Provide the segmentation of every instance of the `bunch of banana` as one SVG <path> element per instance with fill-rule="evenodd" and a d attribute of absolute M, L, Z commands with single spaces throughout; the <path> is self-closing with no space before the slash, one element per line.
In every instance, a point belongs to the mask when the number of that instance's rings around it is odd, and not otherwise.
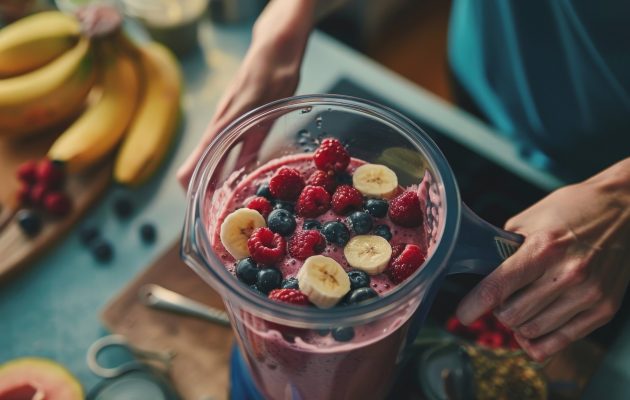
<path fill-rule="evenodd" d="M 0 80 L 0 137 L 18 137 L 46 130 L 63 122 L 71 122 L 68 127 L 54 142 L 48 153 L 48 158 L 65 162 L 70 172 L 79 171 L 97 164 L 118 150 L 115 166 L 114 178 L 120 183 L 131 185 L 142 183 L 154 173 L 166 155 L 177 130 L 181 84 L 181 73 L 176 59 L 166 48 L 156 43 L 138 46 L 129 40 L 118 26 L 112 27 L 111 34 L 89 37 L 81 33 L 81 21 L 53 10 L 24 18 L 0 30 L 0 76 L 10 76 Z"/>
<path fill-rule="evenodd" d="M 38 132 L 67 120 L 81 110 L 88 94 L 94 83 L 95 71 L 90 40 L 80 37 L 78 21 L 59 12 L 52 11 L 33 15 L 17 21 L 0 31 L 0 75 L 12 75 L 8 78 L 0 79 L 0 136 L 18 136 Z"/>
<path fill-rule="evenodd" d="M 97 86 L 103 87 L 103 93 L 99 101 L 93 103 L 86 110 L 53 144 L 48 154 L 51 159 L 65 162 L 70 171 L 75 171 L 94 165 L 120 146 L 115 160 L 114 177 L 120 184 L 135 185 L 143 182 L 154 173 L 165 157 L 176 131 L 181 87 L 181 74 L 176 60 L 166 48 L 154 42 L 139 48 L 122 37 L 105 52 L 103 80 Z"/>

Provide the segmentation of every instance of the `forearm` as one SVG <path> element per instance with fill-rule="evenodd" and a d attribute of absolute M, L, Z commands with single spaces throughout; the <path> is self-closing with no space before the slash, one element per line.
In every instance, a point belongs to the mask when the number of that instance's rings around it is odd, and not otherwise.
<path fill-rule="evenodd" d="M 263 11 L 253 26 L 252 47 L 256 47 L 273 45 L 284 49 L 286 54 L 293 56 L 297 52 L 305 47 L 306 42 L 315 22 L 317 7 L 319 2 L 316 0 L 272 0 Z"/>
<path fill-rule="evenodd" d="M 596 248 L 621 250 L 625 252 L 630 256 L 630 252 L 628 252 L 628 243 L 630 243 L 630 157 L 616 163 L 584 182 L 584 185 L 589 185 L 593 187 L 596 193 L 601 193 L 600 197 L 604 203 L 604 214 L 609 213 L 615 217 L 610 218 L 611 221 L 605 234 L 599 235 L 599 237 L 589 237 L 589 235 L 579 231 L 576 234 L 583 241 L 587 241 L 591 246 Z M 589 231 L 585 227 L 583 230 Z"/>
<path fill-rule="evenodd" d="M 266 7 L 257 20 L 253 28 L 252 49 L 268 51 L 271 46 L 278 59 L 274 60 L 280 64 L 300 63 L 309 35 L 318 20 L 344 4 L 348 0 L 272 0 Z"/>

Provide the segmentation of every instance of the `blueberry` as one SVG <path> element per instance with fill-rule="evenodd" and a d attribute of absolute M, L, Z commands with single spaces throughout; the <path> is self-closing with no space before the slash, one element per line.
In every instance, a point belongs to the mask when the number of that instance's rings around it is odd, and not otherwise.
<path fill-rule="evenodd" d="M 267 297 L 266 294 L 260 291 L 255 284 L 251 285 L 248 287 L 255 293 L 261 296 L 266 297 Z"/>
<path fill-rule="evenodd" d="M 287 236 L 293 233 L 296 227 L 296 222 L 294 216 L 288 211 L 284 209 L 276 209 L 271 212 L 268 217 L 267 223 L 270 230 L 283 236 Z"/>
<path fill-rule="evenodd" d="M 377 218 L 382 218 L 386 216 L 388 209 L 388 203 L 386 200 L 376 199 L 368 199 L 365 205 L 365 209 L 373 216 Z"/>
<path fill-rule="evenodd" d="M 334 339 L 340 342 L 346 342 L 352 340 L 354 337 L 354 329 L 351 327 L 339 327 L 332 330 L 332 335 Z"/>
<path fill-rule="evenodd" d="M 114 211 L 117 217 L 121 219 L 125 219 L 131 216 L 133 212 L 133 205 L 129 199 L 125 197 L 120 197 L 115 200 L 113 205 Z"/>
<path fill-rule="evenodd" d="M 299 290 L 299 287 L 297 278 L 293 277 L 292 277 L 282 281 L 281 288 L 286 289 L 295 289 Z"/>
<path fill-rule="evenodd" d="M 255 195 L 267 198 L 269 200 L 273 200 L 273 196 L 270 191 L 269 186 L 268 184 L 261 184 L 258 188 Z"/>
<path fill-rule="evenodd" d="M 305 220 L 303 224 L 303 229 L 306 230 L 319 230 L 322 228 L 322 224 L 319 221 L 315 220 Z"/>
<path fill-rule="evenodd" d="M 256 283 L 259 270 L 256 263 L 252 258 L 249 257 L 239 260 L 236 265 L 236 275 L 239 280 L 249 285 Z"/>
<path fill-rule="evenodd" d="M 37 235 L 40 231 L 42 227 L 42 222 L 40 217 L 33 211 L 24 209 L 19 211 L 16 216 L 19 225 L 23 232 L 28 236 L 33 237 Z"/>
<path fill-rule="evenodd" d="M 107 262 L 111 260 L 113 256 L 113 249 L 110 243 L 103 239 L 98 239 L 91 245 L 91 251 L 96 260 L 100 262 Z"/>
<path fill-rule="evenodd" d="M 331 221 L 324 223 L 321 232 L 324 236 L 328 242 L 342 247 L 346 245 L 350 238 L 350 233 L 347 227 L 342 223 L 335 221 Z"/>
<path fill-rule="evenodd" d="M 389 241 L 391 240 L 393 236 L 392 235 L 390 229 L 388 225 L 377 225 L 374 229 L 373 233 L 384 238 Z"/>
<path fill-rule="evenodd" d="M 267 294 L 274 289 L 280 288 L 282 281 L 282 275 L 280 271 L 274 268 L 267 268 L 265 269 L 260 269 L 257 273 L 256 286 L 259 290 L 265 294 Z"/>
<path fill-rule="evenodd" d="M 151 224 L 150 223 L 146 223 L 140 226 L 140 235 L 143 242 L 147 243 L 151 243 L 155 242 L 157 234 L 155 227 Z"/>
<path fill-rule="evenodd" d="M 351 291 L 359 288 L 368 287 L 370 284 L 370 276 L 366 272 L 359 270 L 353 270 L 347 273 L 350 281 Z"/>
<path fill-rule="evenodd" d="M 315 332 L 320 336 L 326 336 L 331 333 L 331 329 L 316 329 Z"/>
<path fill-rule="evenodd" d="M 100 233 L 99 229 L 95 226 L 84 226 L 79 229 L 79 240 L 83 245 L 88 246 L 96 239 L 100 237 Z"/>
<path fill-rule="evenodd" d="M 376 291 L 369 287 L 361 287 L 361 288 L 353 290 L 348 298 L 348 304 L 357 304 L 373 298 L 378 297 L 378 295 Z"/>
<path fill-rule="evenodd" d="M 292 214 L 294 213 L 294 204 L 290 202 L 278 200 L 276 200 L 274 204 L 274 209 L 283 209 L 287 211 Z"/>
<path fill-rule="evenodd" d="M 355 233 L 360 234 L 367 234 L 372 228 L 373 224 L 371 216 L 366 212 L 360 211 L 356 211 L 351 214 L 346 220 L 349 226 L 353 229 Z"/>

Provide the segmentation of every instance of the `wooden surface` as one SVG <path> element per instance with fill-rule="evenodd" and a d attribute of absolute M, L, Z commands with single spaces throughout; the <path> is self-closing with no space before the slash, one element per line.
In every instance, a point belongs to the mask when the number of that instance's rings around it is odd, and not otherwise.
<path fill-rule="evenodd" d="M 196 318 L 148 308 L 138 301 L 138 290 L 145 283 L 154 283 L 208 305 L 223 309 L 222 300 L 214 290 L 206 284 L 189 268 L 180 260 L 178 243 L 160 257 L 108 304 L 100 316 L 103 322 L 110 332 L 124 335 L 135 346 L 145 350 L 162 351 L 172 350 L 176 353 L 170 373 L 170 377 L 176 389 L 185 400 L 197 400 L 210 397 L 217 400 L 226 400 L 228 396 L 228 378 L 230 352 L 233 340 L 231 328 L 219 326 Z"/>
<path fill-rule="evenodd" d="M 9 276 L 28 264 L 62 237 L 95 201 L 99 199 L 111 182 L 111 160 L 78 176 L 67 177 L 64 189 L 69 195 L 73 202 L 73 208 L 69 215 L 62 218 L 43 217 L 42 231 L 36 236 L 31 239 L 22 232 L 15 217 L 15 213 L 20 207 L 16 200 L 16 192 L 19 186 L 19 182 L 16 177 L 16 171 L 19 165 L 28 160 L 38 160 L 44 157 L 58 133 L 53 132 L 49 134 L 35 136 L 16 141 L 10 141 L 6 139 L 0 139 L 0 194 L 0 268 L 0 281 L 6 280 Z"/>

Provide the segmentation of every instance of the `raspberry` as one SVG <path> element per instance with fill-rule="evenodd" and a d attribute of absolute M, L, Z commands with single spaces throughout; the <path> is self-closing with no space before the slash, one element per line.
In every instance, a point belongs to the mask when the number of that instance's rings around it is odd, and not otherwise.
<path fill-rule="evenodd" d="M 489 327 L 485 320 L 481 319 L 478 319 L 466 327 L 467 332 L 473 337 L 475 338 L 479 337 L 482 333 L 488 331 Z"/>
<path fill-rule="evenodd" d="M 291 201 L 295 201 L 298 197 L 305 185 L 304 179 L 296 169 L 286 167 L 282 167 L 273 175 L 270 181 L 269 186 L 270 191 L 273 196 L 281 200 Z"/>
<path fill-rule="evenodd" d="M 326 241 L 323 235 L 318 230 L 306 230 L 297 232 L 290 240 L 288 246 L 289 253 L 291 256 L 300 260 L 304 260 L 311 256 L 321 253 L 325 249 Z"/>
<path fill-rule="evenodd" d="M 35 160 L 31 160 L 25 162 L 18 167 L 16 175 L 19 180 L 24 183 L 30 185 L 35 184 L 37 177 L 37 164 Z"/>
<path fill-rule="evenodd" d="M 309 177 L 307 181 L 307 185 L 318 186 L 324 187 L 324 188 L 328 193 L 332 194 L 337 186 L 337 182 L 334 175 L 327 172 L 321 170 L 317 170 Z"/>
<path fill-rule="evenodd" d="M 340 185 L 335 191 L 332 197 L 332 208 L 335 213 L 339 215 L 343 215 L 353 210 L 362 208 L 363 202 L 363 198 L 360 192 L 352 186 L 346 185 Z"/>
<path fill-rule="evenodd" d="M 38 206 L 43 204 L 44 199 L 46 195 L 49 191 L 49 189 L 44 183 L 38 182 L 31 188 L 30 192 L 30 196 L 31 204 Z"/>
<path fill-rule="evenodd" d="M 501 348 L 504 344 L 504 337 L 500 333 L 496 332 L 486 331 L 481 334 L 477 339 L 476 342 L 481 345 L 491 348 Z"/>
<path fill-rule="evenodd" d="M 59 192 L 50 192 L 45 195 L 43 201 L 43 205 L 46 211 L 53 215 L 58 216 L 65 216 L 70 212 L 71 208 L 71 202 L 68 196 L 63 193 Z"/>
<path fill-rule="evenodd" d="M 395 283 L 399 283 L 403 281 L 413 274 L 421 265 L 424 261 L 426 257 L 426 252 L 418 246 L 413 244 L 407 244 L 400 254 L 395 258 L 392 257 L 393 260 L 390 265 L 388 271 L 391 280 Z"/>
<path fill-rule="evenodd" d="M 315 152 L 314 157 L 314 161 L 318 169 L 323 171 L 339 173 L 345 171 L 350 161 L 350 157 L 347 151 L 338 139 L 327 138 L 322 141 L 319 147 Z"/>
<path fill-rule="evenodd" d="M 274 233 L 268 228 L 263 227 L 254 230 L 247 243 L 249 252 L 251 256 L 257 263 L 269 266 L 273 265 L 281 260 L 285 256 L 286 241 L 281 235 Z"/>
<path fill-rule="evenodd" d="M 52 189 L 58 188 L 62 185 L 64 177 L 64 173 L 62 169 L 52 161 L 48 159 L 43 159 L 38 163 L 37 168 L 37 179 L 39 183 L 44 184 L 47 188 Z"/>
<path fill-rule="evenodd" d="M 269 293 L 268 298 L 272 300 L 282 302 L 299 305 L 308 305 L 309 303 L 308 297 L 302 292 L 298 290 L 294 289 L 274 289 Z"/>
<path fill-rule="evenodd" d="M 446 330 L 452 333 L 457 335 L 465 332 L 465 327 L 456 317 L 452 316 L 447 320 L 446 325 Z"/>
<path fill-rule="evenodd" d="M 257 211 L 266 218 L 272 210 L 272 206 L 268 199 L 264 197 L 259 196 L 253 198 L 247 203 L 246 207 Z"/>
<path fill-rule="evenodd" d="M 325 213 L 330 207 L 330 201 L 331 201 L 329 193 L 321 186 L 313 186 L 307 185 L 298 198 L 296 205 L 296 211 L 298 215 L 305 217 L 316 217 Z"/>
<path fill-rule="evenodd" d="M 416 227 L 421 225 L 423 218 L 420 203 L 418 196 L 415 192 L 407 191 L 392 199 L 390 203 L 388 213 L 390 219 L 398 225 L 405 227 Z"/>
<path fill-rule="evenodd" d="M 397 245 L 392 245 L 392 252 L 391 259 L 392 261 L 399 257 L 403 250 L 405 249 L 406 245 L 407 244 L 395 244 Z"/>

